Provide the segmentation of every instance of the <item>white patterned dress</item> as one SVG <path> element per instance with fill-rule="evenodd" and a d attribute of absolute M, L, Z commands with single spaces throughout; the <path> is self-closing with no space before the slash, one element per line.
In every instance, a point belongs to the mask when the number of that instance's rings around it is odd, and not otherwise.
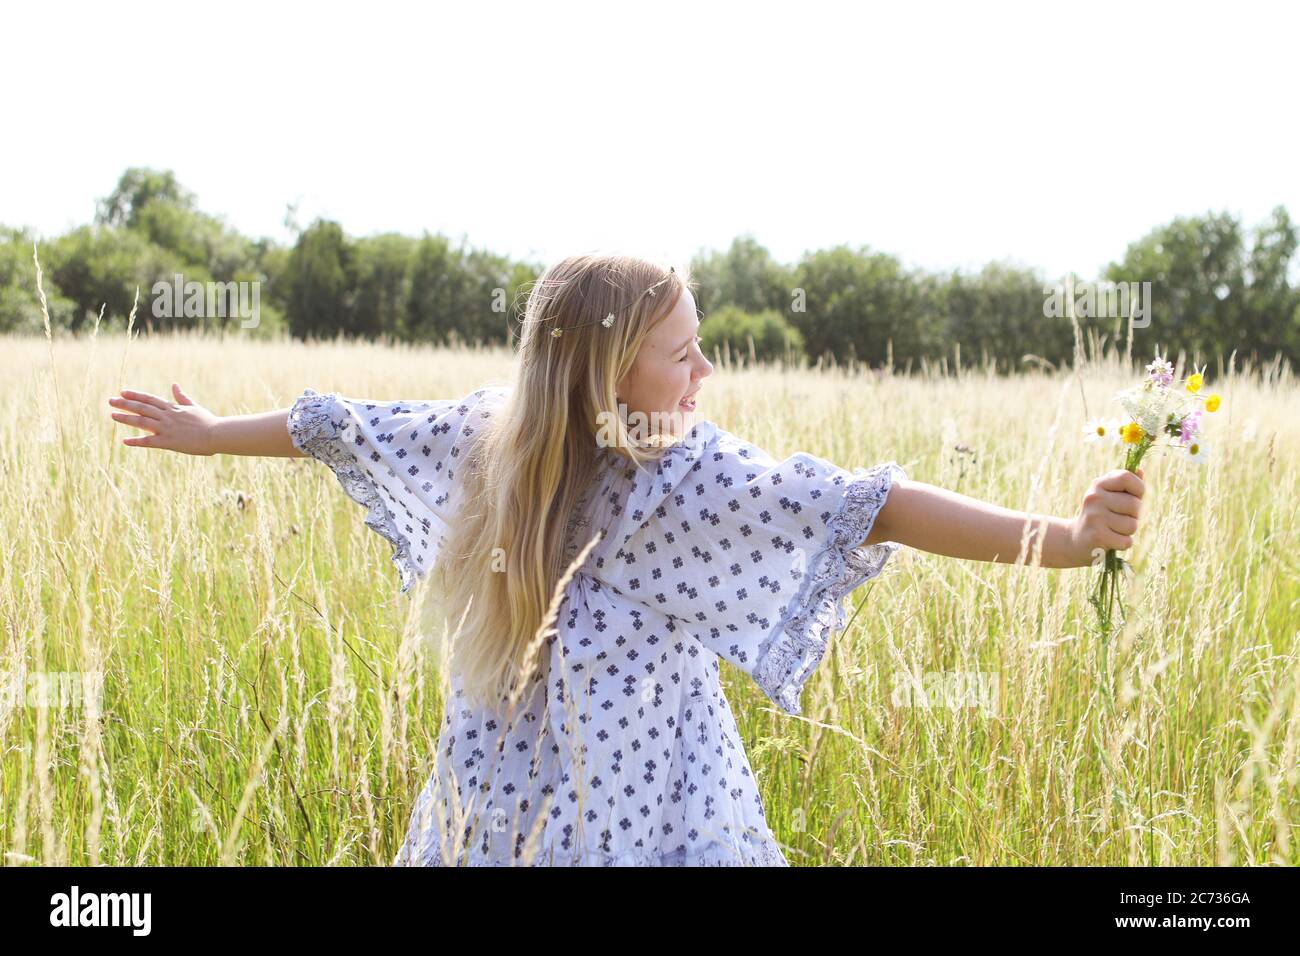
<path fill-rule="evenodd" d="M 811 454 L 796 453 L 780 461 L 705 419 L 642 473 L 607 449 L 581 508 L 568 522 L 570 558 L 596 534 L 600 539 L 567 589 L 542 665 L 514 718 L 467 704 L 452 674 L 434 769 L 416 801 L 397 865 L 787 865 L 766 820 L 758 789 L 719 677 L 720 659 L 739 667 L 782 710 L 797 715 L 802 685 L 822 657 L 827 638 L 845 624 L 844 596 L 880 571 L 900 545 L 891 541 L 861 547 L 894 480 L 907 475 L 894 461 L 850 472 Z M 364 522 L 390 542 L 403 593 L 432 567 L 457 505 L 467 444 L 508 392 L 493 385 L 452 400 L 373 402 L 306 390 L 295 402 L 287 427 L 296 447 L 330 466 L 349 495 L 368 510 Z"/>

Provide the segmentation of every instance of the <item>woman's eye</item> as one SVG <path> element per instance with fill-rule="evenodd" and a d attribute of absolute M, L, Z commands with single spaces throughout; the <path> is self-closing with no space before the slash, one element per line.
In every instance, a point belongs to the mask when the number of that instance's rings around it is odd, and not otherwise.
<path fill-rule="evenodd" d="M 680 360 L 679 358 L 679 362 L 685 362 L 689 356 L 689 347 L 686 352 Z M 702 337 L 698 336 L 694 339 L 696 343 L 702 341 Z"/>

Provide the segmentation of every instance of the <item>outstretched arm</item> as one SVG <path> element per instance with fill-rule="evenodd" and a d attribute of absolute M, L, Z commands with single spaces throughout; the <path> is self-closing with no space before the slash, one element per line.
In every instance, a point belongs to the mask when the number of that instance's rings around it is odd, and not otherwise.
<path fill-rule="evenodd" d="M 120 397 L 109 398 L 109 404 L 120 411 L 110 415 L 114 420 L 153 433 L 124 439 L 122 443 L 136 447 L 160 448 L 198 456 L 221 454 L 273 457 L 306 457 L 293 444 L 287 431 L 288 408 L 259 413 L 230 416 L 216 416 L 190 399 L 176 383 L 171 386 L 176 401 L 169 401 L 149 393 L 123 389 Z"/>
<path fill-rule="evenodd" d="M 1027 562 L 1042 539 L 1042 566 L 1056 569 L 1091 565 L 1094 549 L 1124 550 L 1132 546 L 1145 487 L 1140 468 L 1136 474 L 1121 469 L 1094 479 L 1074 519 L 1012 510 L 925 483 L 899 479 L 893 485 L 864 544 L 892 541 L 945 556 L 993 562 L 1014 563 L 1021 550 L 1022 538 L 1028 529 Z"/>

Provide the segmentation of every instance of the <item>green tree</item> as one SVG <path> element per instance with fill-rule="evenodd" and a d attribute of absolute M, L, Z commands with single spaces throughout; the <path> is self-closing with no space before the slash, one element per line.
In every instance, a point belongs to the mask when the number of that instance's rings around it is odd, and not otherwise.
<path fill-rule="evenodd" d="M 411 269 L 406 316 L 406 336 L 413 340 L 442 344 L 448 341 L 448 331 L 454 324 L 457 305 L 467 297 L 462 282 L 461 251 L 452 248 L 447 238 L 425 233 L 416 244 Z"/>
<path fill-rule="evenodd" d="M 790 270 L 774 261 L 769 252 L 749 234 L 734 239 L 727 252 L 713 252 L 696 256 L 691 263 L 691 270 L 699 285 L 696 300 L 697 307 L 707 315 L 725 305 L 733 305 L 743 310 L 757 313 L 769 308 L 787 315 L 790 309 L 794 285 Z"/>
<path fill-rule="evenodd" d="M 151 308 L 153 286 L 159 281 L 170 283 L 182 266 L 174 254 L 157 246 L 137 232 L 96 225 L 80 227 L 50 243 L 48 271 L 63 294 L 76 305 L 67 327 L 75 334 L 87 323 L 92 323 L 102 307 L 109 325 L 124 325 L 132 307 L 138 288 L 139 296 L 135 326 L 147 328 L 175 320 L 154 318 Z M 197 282 L 209 279 L 204 270 L 190 270 Z"/>
<path fill-rule="evenodd" d="M 381 336 L 402 337 L 406 326 L 406 309 L 409 302 L 409 275 L 416 241 L 393 232 L 356 240 L 353 245 L 351 282 L 353 313 L 348 326 L 358 335 L 373 338 Z"/>
<path fill-rule="evenodd" d="M 747 312 L 737 306 L 728 304 L 716 309 L 701 323 L 700 334 L 702 341 L 701 348 L 709 357 L 726 348 L 733 354 L 749 355 L 752 342 L 753 356 L 760 361 L 773 360 L 788 357 L 793 360 L 803 355 L 803 342 L 800 333 L 776 310 L 766 309 L 756 313 Z"/>
<path fill-rule="evenodd" d="M 1241 321 L 1245 286 L 1243 246 L 1239 222 L 1227 213 L 1176 219 L 1130 245 L 1121 261 L 1110 265 L 1105 272 L 1108 281 L 1152 282 L 1152 313 L 1149 327 L 1134 330 L 1134 355 L 1150 353 L 1158 344 L 1165 349 L 1181 348 L 1206 354 L 1223 353 L 1249 346 L 1247 330 Z"/>
<path fill-rule="evenodd" d="M 351 335 L 352 289 L 352 248 L 340 225 L 332 221 L 318 220 L 301 234 L 290 258 L 287 271 L 288 296 L 286 313 L 290 331 L 296 337 L 332 338 L 340 334 Z"/>
<path fill-rule="evenodd" d="M 1281 351 L 1294 355 L 1300 353 L 1300 290 L 1291 286 L 1289 280 L 1297 247 L 1297 230 L 1284 207 L 1278 206 L 1273 210 L 1269 219 L 1255 230 L 1253 246 L 1245 265 L 1246 286 L 1241 321 L 1252 349 L 1268 355 Z"/>
<path fill-rule="evenodd" d="M 532 272 L 513 263 L 506 257 L 483 250 L 473 250 L 464 255 L 463 266 L 466 273 L 464 291 L 466 298 L 457 308 L 457 333 L 463 340 L 484 344 L 496 344 L 508 342 L 510 331 L 511 304 L 516 301 L 523 283 L 534 277 Z"/>
<path fill-rule="evenodd" d="M 955 272 L 933 283 L 930 299 L 941 316 L 946 357 L 953 358 L 953 344 L 959 344 L 963 363 L 980 363 L 992 358 L 999 369 L 1016 371 L 1024 354 L 1035 354 L 1057 365 L 1069 359 L 1073 350 L 1073 330 L 1067 319 L 1044 317 L 1044 280 L 1034 271 L 995 261 L 987 265 L 975 276 Z"/>
<path fill-rule="evenodd" d="M 195 209 L 195 197 L 180 185 L 173 172 L 133 167 L 124 172 L 112 193 L 97 204 L 96 223 L 116 228 L 136 228 L 140 223 L 140 214 L 146 206 L 156 202 L 191 210 Z"/>
<path fill-rule="evenodd" d="M 793 313 L 792 323 L 801 334 L 809 357 L 829 355 L 841 361 L 852 358 L 877 367 L 886 364 L 891 348 L 894 362 L 940 353 L 940 329 L 936 328 L 933 310 L 927 310 L 920 286 L 893 256 L 870 252 L 864 247 L 856 251 L 844 245 L 806 255 L 794 270 L 795 287 L 806 296 L 806 311 Z"/>
<path fill-rule="evenodd" d="M 34 239 L 28 231 L 0 226 L 0 333 L 32 334 L 44 331 L 44 320 L 35 280 L 35 264 L 33 260 Z M 65 296 L 55 280 L 49 273 L 50 266 L 48 249 L 41 249 L 44 277 L 42 282 L 46 295 L 51 325 L 55 328 L 67 328 L 77 311 L 76 303 Z"/>

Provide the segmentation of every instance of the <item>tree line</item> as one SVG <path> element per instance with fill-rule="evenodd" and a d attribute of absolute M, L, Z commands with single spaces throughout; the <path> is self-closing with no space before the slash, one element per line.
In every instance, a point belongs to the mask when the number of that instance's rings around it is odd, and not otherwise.
<path fill-rule="evenodd" d="M 515 260 L 434 234 L 349 236 L 340 224 L 323 219 L 298 228 L 292 246 L 244 236 L 204 211 L 170 171 L 131 168 L 97 206 L 92 223 L 38 243 L 51 326 L 77 335 L 94 325 L 123 328 L 140 289 L 134 325 L 147 332 L 179 324 L 268 337 L 384 339 L 403 342 L 509 344 L 514 340 L 526 291 L 545 265 Z M 885 252 L 845 245 L 809 252 L 792 265 L 778 262 L 751 236 L 738 236 L 727 250 L 702 252 L 692 259 L 706 350 L 727 348 L 763 359 L 779 356 L 846 359 L 901 368 L 954 355 L 1012 372 L 1029 358 L 1057 365 L 1069 362 L 1075 350 L 1075 325 L 1047 305 L 1054 279 L 1033 270 L 994 261 L 976 273 L 911 270 Z M 1132 334 L 1134 353 L 1143 356 L 1156 345 L 1206 357 L 1233 352 L 1263 362 L 1300 357 L 1300 283 L 1296 279 L 1297 229 L 1281 205 L 1262 223 L 1248 227 L 1226 212 L 1180 217 L 1136 240 L 1096 278 L 1069 277 L 1080 288 L 1118 283 L 1148 283 L 1147 322 L 1128 324 L 1133 302 L 1117 312 L 1070 295 L 1081 334 L 1114 343 Z M 0 332 L 38 333 L 44 326 L 32 260 L 33 236 L 24 229 L 0 227 Z M 196 283 L 257 283 L 261 301 L 256 326 L 210 312 L 157 314 L 155 288 L 179 276 Z"/>

